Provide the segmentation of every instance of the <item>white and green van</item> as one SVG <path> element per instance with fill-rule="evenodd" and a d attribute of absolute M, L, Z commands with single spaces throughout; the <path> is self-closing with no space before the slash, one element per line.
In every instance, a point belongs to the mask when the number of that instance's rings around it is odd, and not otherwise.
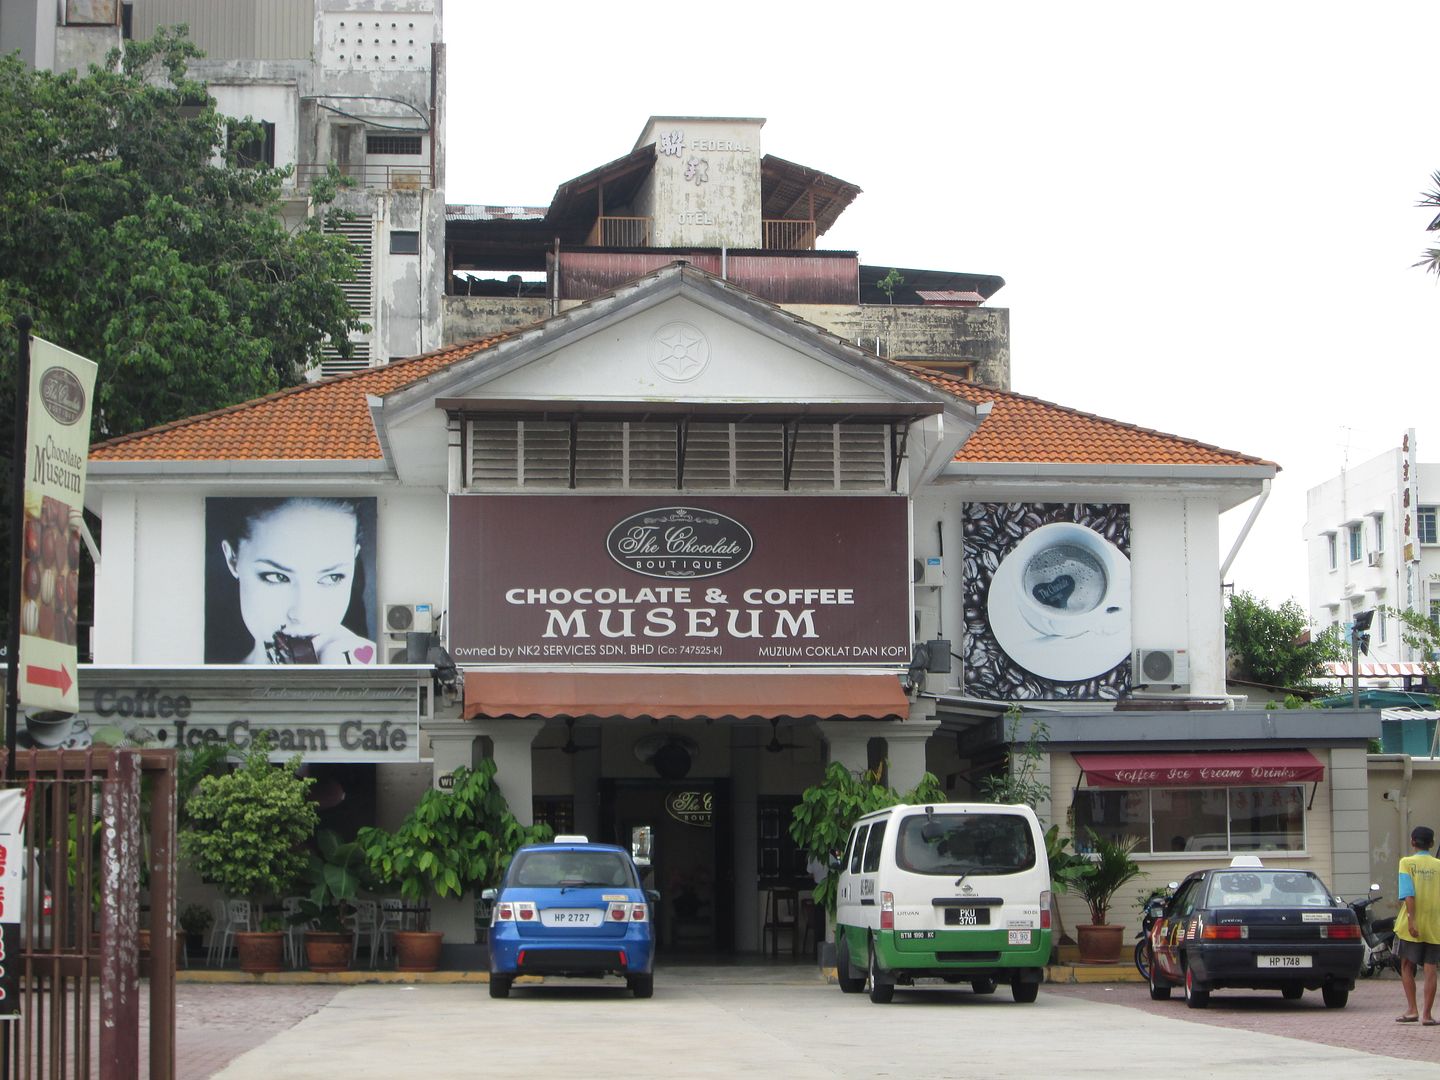
<path fill-rule="evenodd" d="M 851 994 L 866 989 L 874 1003 L 890 1002 L 896 986 L 930 978 L 969 983 L 976 993 L 990 993 L 1004 981 L 1016 1002 L 1034 1002 L 1051 952 L 1050 877 L 1043 832 L 1033 810 L 1023 805 L 953 803 L 895 806 L 863 816 L 852 829 L 844 852 L 838 886 L 836 926 L 837 968 L 841 990 Z"/>

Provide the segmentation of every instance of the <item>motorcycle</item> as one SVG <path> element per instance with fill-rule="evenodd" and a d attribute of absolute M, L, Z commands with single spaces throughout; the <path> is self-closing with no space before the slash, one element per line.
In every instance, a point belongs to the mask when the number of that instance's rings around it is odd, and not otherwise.
<path fill-rule="evenodd" d="M 1163 916 L 1166 903 L 1171 892 L 1175 889 L 1176 885 L 1172 882 L 1168 889 L 1154 889 L 1146 898 L 1142 908 L 1142 925 L 1136 936 L 1137 940 L 1134 950 L 1134 963 L 1141 976 L 1148 982 L 1150 975 L 1150 965 L 1152 961 L 1152 954 L 1149 940 L 1151 929 L 1156 921 Z"/>
<path fill-rule="evenodd" d="M 1398 971 L 1399 961 L 1393 949 L 1395 918 L 1374 919 L 1371 906 L 1381 898 L 1378 884 L 1372 884 L 1370 890 L 1372 895 L 1349 902 L 1348 906 L 1356 913 L 1365 947 L 1365 953 L 1360 974 L 1365 977 L 1371 977 L 1388 968 Z"/>

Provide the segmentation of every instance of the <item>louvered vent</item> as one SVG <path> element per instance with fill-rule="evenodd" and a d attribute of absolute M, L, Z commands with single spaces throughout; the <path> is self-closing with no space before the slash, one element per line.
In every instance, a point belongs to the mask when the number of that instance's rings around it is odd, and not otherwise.
<path fill-rule="evenodd" d="M 675 423 L 660 422 L 646 423 L 628 423 L 627 449 L 626 454 L 628 487 L 663 487 L 674 488 L 676 483 L 677 433 Z"/>
<path fill-rule="evenodd" d="M 839 428 L 839 452 L 838 456 L 839 486 L 842 490 L 885 488 L 888 484 L 886 427 L 876 425 L 872 426 L 843 426 Z"/>
<path fill-rule="evenodd" d="M 591 490 L 674 490 L 679 447 L 676 427 L 673 422 L 582 421 L 575 426 L 575 488 Z M 473 420 L 469 422 L 469 486 L 476 488 L 568 489 L 571 464 L 571 425 L 566 421 Z M 688 427 L 683 488 L 690 490 L 779 490 L 783 488 L 785 433 L 782 424 L 693 423 Z M 843 426 L 817 424 L 798 427 L 789 487 L 795 490 L 885 490 L 889 485 L 887 430 L 884 426 Z"/>
<path fill-rule="evenodd" d="M 519 429 L 516 422 L 505 420 L 481 420 L 470 422 L 470 487 L 515 486 L 519 483 L 518 466 Z"/>
<path fill-rule="evenodd" d="M 568 488 L 570 469 L 570 428 L 567 422 L 523 421 L 520 425 L 521 486 L 532 488 Z"/>
<path fill-rule="evenodd" d="M 684 484 L 686 488 L 705 489 L 729 489 L 732 485 L 732 425 L 725 423 L 691 423 L 688 428 L 684 468 Z"/>
<path fill-rule="evenodd" d="M 796 490 L 829 489 L 835 487 L 836 455 L 835 450 L 834 425 L 802 425 L 798 429 L 791 471 L 790 488 Z"/>
<path fill-rule="evenodd" d="M 624 424 L 620 422 L 591 422 L 579 424 L 577 429 L 576 488 L 617 489 L 622 487 L 624 482 L 625 448 Z"/>
<path fill-rule="evenodd" d="M 322 348 L 321 377 L 327 377 L 371 367 L 371 359 L 370 342 L 361 339 L 351 341 L 351 356 L 344 357 L 331 345 L 327 344 Z"/>
<path fill-rule="evenodd" d="M 736 486 L 744 489 L 782 489 L 784 482 L 784 430 L 780 424 L 736 424 L 735 429 L 735 454 Z"/>
<path fill-rule="evenodd" d="M 358 216 L 348 219 L 325 225 L 326 233 L 343 236 L 350 243 L 356 262 L 354 278 L 340 283 L 341 290 L 356 317 L 373 324 L 375 306 L 372 268 L 374 223 L 370 216 Z M 345 359 L 332 344 L 322 346 L 321 374 L 327 376 L 369 367 L 372 362 L 371 343 L 367 337 L 358 335 L 351 338 L 351 356 Z"/>

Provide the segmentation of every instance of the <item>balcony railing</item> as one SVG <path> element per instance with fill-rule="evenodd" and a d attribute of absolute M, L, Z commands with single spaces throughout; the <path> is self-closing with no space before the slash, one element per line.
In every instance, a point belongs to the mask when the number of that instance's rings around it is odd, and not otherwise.
<path fill-rule="evenodd" d="M 648 217 L 622 216 L 600 216 L 586 241 L 589 246 L 614 247 L 648 247 L 652 245 L 651 231 L 652 219 Z"/>
<path fill-rule="evenodd" d="M 369 189 L 383 189 L 399 191 L 416 191 L 433 187 L 433 174 L 429 165 L 409 164 L 349 164 L 335 166 L 341 175 L 351 178 L 359 186 Z M 329 163 L 300 163 L 295 166 L 295 177 L 299 187 L 308 189 L 317 179 L 326 175 L 330 167 Z"/>
<path fill-rule="evenodd" d="M 771 250 L 813 250 L 816 245 L 816 235 L 815 222 L 811 220 L 779 219 L 763 220 L 763 248 Z"/>

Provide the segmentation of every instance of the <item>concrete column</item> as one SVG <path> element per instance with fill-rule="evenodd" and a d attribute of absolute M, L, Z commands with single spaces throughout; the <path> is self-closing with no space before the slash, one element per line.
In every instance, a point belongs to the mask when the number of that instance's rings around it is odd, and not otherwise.
<path fill-rule="evenodd" d="M 532 749 L 533 740 L 544 726 L 545 720 L 533 718 L 503 718 L 490 720 L 471 721 L 478 735 L 489 736 L 493 745 L 493 759 L 496 764 L 496 782 L 503 793 L 512 813 L 521 824 L 528 826 L 533 824 L 533 782 Z"/>
<path fill-rule="evenodd" d="M 464 720 L 435 720 L 424 723 L 423 729 L 430 742 L 432 761 L 432 787 L 443 789 L 440 778 L 448 776 L 460 767 L 473 768 L 475 764 L 475 743 L 479 734 L 475 722 Z"/>
<path fill-rule="evenodd" d="M 901 793 L 916 787 L 926 770 L 926 742 L 939 725 L 933 718 L 913 717 L 902 722 L 825 720 L 816 723 L 827 745 L 829 760 L 841 762 L 853 771 L 863 771 L 867 765 L 868 741 L 876 736 L 887 741 L 890 786 Z"/>
<path fill-rule="evenodd" d="M 1331 792 L 1332 868 L 1328 883 L 1337 894 L 1348 898 L 1366 896 L 1371 878 L 1367 749 L 1361 748 L 1335 748 L 1331 750 L 1328 777 Z M 1310 821 L 1309 829 L 1324 828 L 1323 821 Z"/>
<path fill-rule="evenodd" d="M 758 794 L 760 746 L 756 729 L 735 725 L 731 730 L 731 786 L 734 859 L 733 863 L 734 947 L 738 952 L 746 953 L 759 951 L 761 917 L 758 888 Z"/>

